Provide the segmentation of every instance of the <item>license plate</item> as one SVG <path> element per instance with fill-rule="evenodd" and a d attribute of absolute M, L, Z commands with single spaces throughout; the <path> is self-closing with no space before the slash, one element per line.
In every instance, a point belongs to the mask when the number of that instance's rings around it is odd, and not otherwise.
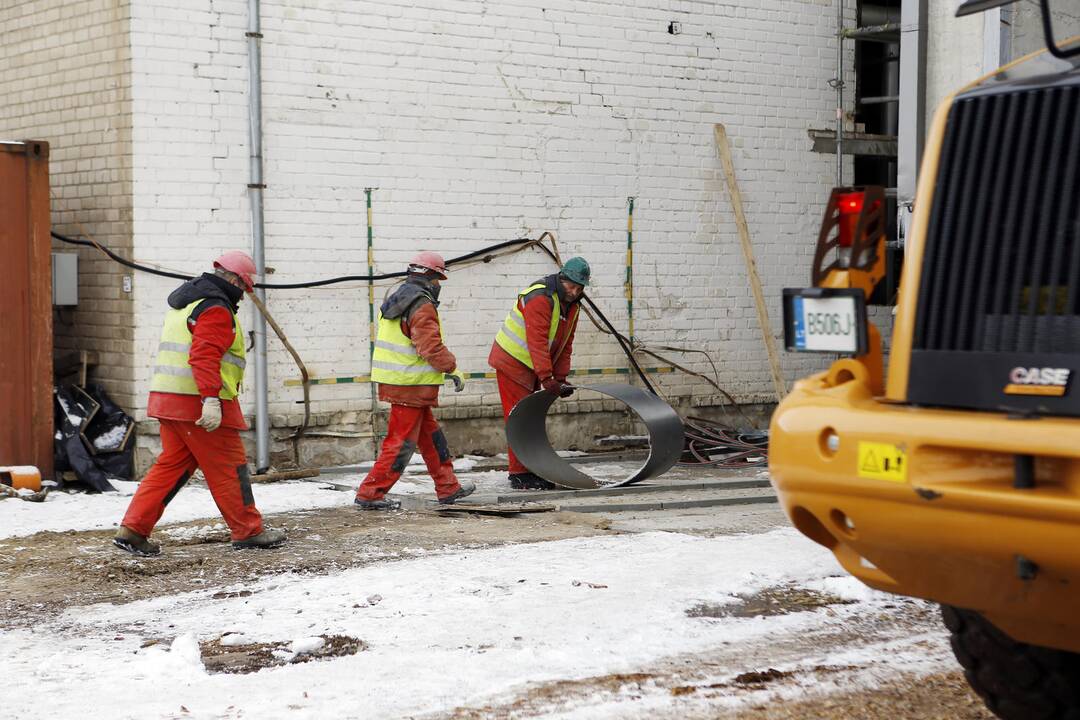
<path fill-rule="evenodd" d="M 786 346 L 789 350 L 805 352 L 828 352 L 844 354 L 859 354 L 865 351 L 865 306 L 862 291 L 811 289 L 806 291 L 794 290 L 785 290 L 785 301 L 784 305 Z"/>

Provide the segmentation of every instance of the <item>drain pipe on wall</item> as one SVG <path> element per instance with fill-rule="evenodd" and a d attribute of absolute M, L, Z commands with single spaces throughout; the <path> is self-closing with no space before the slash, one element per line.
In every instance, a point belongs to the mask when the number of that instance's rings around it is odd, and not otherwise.
<path fill-rule="evenodd" d="M 260 0 L 248 0 L 248 31 L 246 32 L 249 70 L 248 99 L 249 133 L 249 192 L 254 263 L 260 275 L 265 272 L 265 257 L 263 203 L 262 135 L 261 130 L 261 45 Z M 268 390 L 266 324 L 265 318 L 253 308 L 253 328 L 254 340 L 256 415 L 255 427 L 256 443 L 255 473 L 264 473 L 269 467 L 269 448 L 270 432 L 268 410 Z M 265 305 L 265 290 L 258 287 L 255 291 L 256 297 Z"/>

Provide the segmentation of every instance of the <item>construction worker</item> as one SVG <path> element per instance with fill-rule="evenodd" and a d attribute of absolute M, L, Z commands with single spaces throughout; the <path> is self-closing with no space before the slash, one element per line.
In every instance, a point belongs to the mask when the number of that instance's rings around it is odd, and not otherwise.
<path fill-rule="evenodd" d="M 148 539 L 168 503 L 188 480 L 196 468 L 200 468 L 215 502 L 231 532 L 233 548 L 273 548 L 286 541 L 285 531 L 265 528 L 253 498 L 245 451 L 238 431 L 247 429 L 237 396 L 245 371 L 245 339 L 237 312 L 245 290 L 251 291 L 256 268 L 252 258 L 242 251 L 227 251 L 214 262 L 214 271 L 188 281 L 168 295 L 169 305 L 153 369 L 147 414 L 159 420 L 162 452 L 136 491 L 113 542 L 124 551 L 143 556 L 160 554 L 160 546 Z"/>
<path fill-rule="evenodd" d="M 519 400 L 539 389 L 567 398 L 575 389 L 565 382 L 571 368 L 573 341 L 579 313 L 579 303 L 590 280 L 590 267 L 582 257 L 573 257 L 566 262 L 558 273 L 542 278 L 520 292 L 514 305 L 497 334 L 487 361 L 495 371 L 505 420 Z M 554 485 L 530 472 L 517 459 L 512 450 L 508 449 L 510 485 L 516 489 L 555 489 Z"/>
<path fill-rule="evenodd" d="M 392 404 L 387 433 L 376 462 L 357 490 L 354 504 L 362 510 L 394 510 L 401 504 L 384 497 L 401 476 L 415 451 L 419 449 L 434 483 L 439 504 L 450 504 L 476 491 L 475 483 L 467 480 L 459 483 L 453 471 L 452 458 L 445 435 L 433 415 L 432 408 L 437 406 L 440 386 L 448 379 L 453 381 L 456 393 L 464 390 L 464 377 L 458 370 L 455 356 L 444 345 L 438 312 L 440 281 L 448 279 L 445 260 L 436 252 L 424 251 L 415 256 L 408 266 L 406 281 L 382 303 L 372 364 L 372 381 L 378 382 L 379 400 Z"/>

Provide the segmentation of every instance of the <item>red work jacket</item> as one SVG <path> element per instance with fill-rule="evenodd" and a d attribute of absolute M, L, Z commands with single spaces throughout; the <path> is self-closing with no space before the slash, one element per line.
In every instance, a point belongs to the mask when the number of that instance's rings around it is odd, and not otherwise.
<path fill-rule="evenodd" d="M 526 338 L 534 368 L 532 370 L 512 356 L 497 344 L 493 343 L 488 360 L 489 366 L 507 375 L 515 382 L 531 390 L 537 389 L 544 380 L 553 377 L 560 382 L 565 382 L 571 368 L 571 361 L 578 314 L 576 305 L 561 304 L 566 312 L 566 317 L 560 317 L 554 339 L 549 347 L 548 335 L 553 307 L 552 299 L 538 290 L 522 305 L 523 299 L 519 297 L 517 301 L 525 318 Z"/>
<path fill-rule="evenodd" d="M 154 418 L 187 421 L 197 421 L 202 413 L 202 397 L 218 397 L 222 387 L 221 374 L 221 359 L 235 340 L 234 319 L 229 309 L 218 305 L 204 310 L 195 322 L 189 319 L 189 328 L 192 333 L 192 341 L 188 361 L 200 394 L 193 395 L 159 392 L 150 392 L 147 415 Z M 222 401 L 222 423 L 220 427 L 241 430 L 247 428 L 238 398 Z"/>
<path fill-rule="evenodd" d="M 446 373 L 454 371 L 457 366 L 455 357 L 443 343 L 436 308 L 429 302 L 424 302 L 415 309 L 410 316 L 401 318 L 401 331 L 412 340 L 418 354 L 437 371 Z M 441 386 L 427 385 L 395 385 L 379 383 L 379 399 L 384 402 L 415 407 L 438 407 L 438 397 Z"/>

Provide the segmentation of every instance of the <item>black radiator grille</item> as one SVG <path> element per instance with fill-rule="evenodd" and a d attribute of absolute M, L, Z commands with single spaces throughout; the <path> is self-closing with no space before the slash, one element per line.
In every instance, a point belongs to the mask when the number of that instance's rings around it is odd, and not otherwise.
<path fill-rule="evenodd" d="M 928 234 L 926 238 L 913 348 L 917 350 L 1004 353 L 1080 353 L 1080 86 L 1074 80 L 1069 84 L 960 98 L 951 110 L 943 142 Z"/>

